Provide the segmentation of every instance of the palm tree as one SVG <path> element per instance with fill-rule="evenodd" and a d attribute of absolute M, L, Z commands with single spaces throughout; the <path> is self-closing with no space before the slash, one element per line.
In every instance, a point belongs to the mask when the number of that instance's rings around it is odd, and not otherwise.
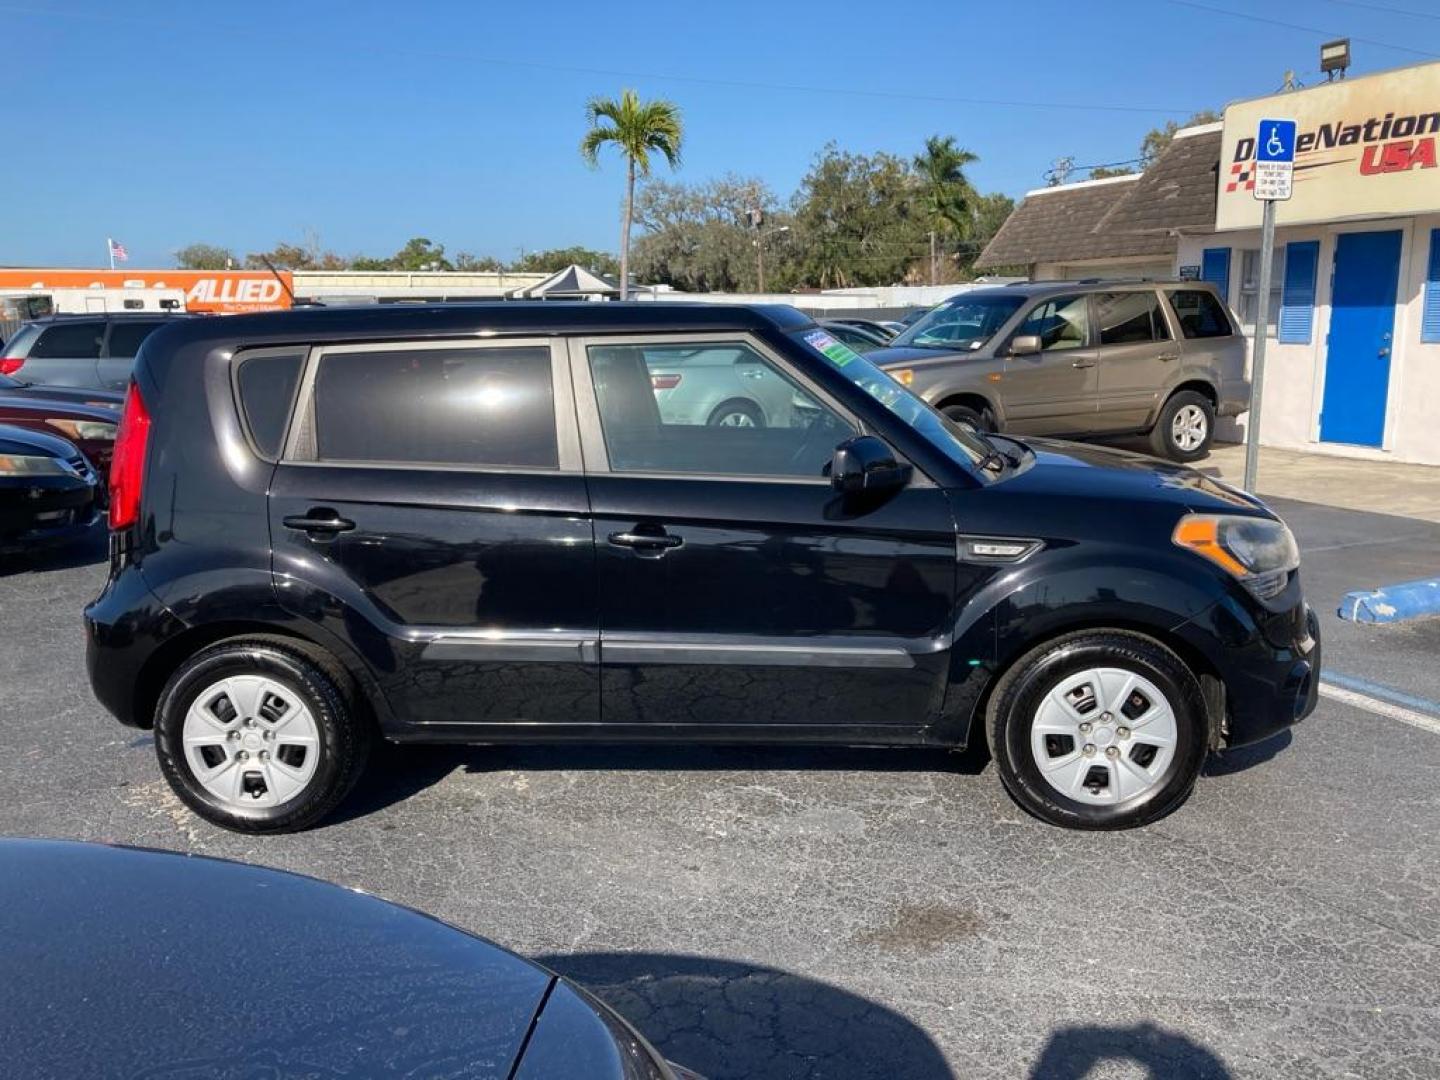
<path fill-rule="evenodd" d="M 614 143 L 627 159 L 627 188 L 621 235 L 620 270 L 621 300 L 627 299 L 629 292 L 629 240 L 633 213 L 636 176 L 648 177 L 650 173 L 650 154 L 659 151 L 673 169 L 679 165 L 682 139 L 682 125 L 679 109 L 674 103 L 661 99 L 643 103 L 634 91 L 625 89 L 618 100 L 595 97 L 586 106 L 588 130 L 580 146 L 582 156 L 591 167 L 596 167 L 598 151 L 605 144 Z"/>
<path fill-rule="evenodd" d="M 931 136 L 926 141 L 925 151 L 914 158 L 914 166 L 920 178 L 922 212 L 931 231 L 931 279 L 934 284 L 938 275 L 935 246 L 935 234 L 951 234 L 962 240 L 969 234 L 971 222 L 970 198 L 972 189 L 963 172 L 964 166 L 978 160 L 977 155 L 956 146 L 954 137 Z"/>

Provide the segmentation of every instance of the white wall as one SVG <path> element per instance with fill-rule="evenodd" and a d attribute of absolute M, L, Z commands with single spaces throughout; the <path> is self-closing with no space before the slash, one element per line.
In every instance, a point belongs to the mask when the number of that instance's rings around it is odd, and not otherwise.
<path fill-rule="evenodd" d="M 1262 444 L 1346 456 L 1440 465 L 1440 344 L 1422 344 L 1419 335 L 1431 229 L 1440 228 L 1440 215 L 1277 229 L 1276 246 L 1294 241 L 1319 240 L 1315 310 L 1310 344 L 1280 344 L 1273 335 L 1268 339 L 1261 434 Z M 1319 418 L 1324 389 L 1325 345 L 1330 326 L 1331 276 L 1337 234 L 1342 232 L 1401 229 L 1402 245 L 1384 439 L 1380 450 L 1319 441 Z M 1200 265 L 1205 247 L 1231 248 L 1229 300 L 1238 314 L 1244 249 L 1260 247 L 1259 230 L 1181 237 L 1176 265 Z M 1241 439 L 1248 415 L 1238 420 Z"/>

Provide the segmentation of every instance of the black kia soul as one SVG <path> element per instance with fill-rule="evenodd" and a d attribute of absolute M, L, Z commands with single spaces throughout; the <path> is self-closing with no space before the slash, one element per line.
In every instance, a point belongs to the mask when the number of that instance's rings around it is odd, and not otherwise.
<path fill-rule="evenodd" d="M 1320 668 L 1316 621 L 1302 599 L 1292 534 L 1259 502 L 1188 469 L 1117 451 L 976 434 L 952 424 L 792 308 L 511 302 L 491 305 L 312 310 L 173 323 L 146 340 L 137 362 L 112 466 L 110 581 L 86 613 L 89 669 L 97 697 L 125 724 L 153 728 L 161 769 L 180 797 L 206 819 L 253 833 L 304 828 L 329 814 L 356 780 L 375 738 L 407 742 L 680 741 L 962 746 L 987 739 L 1003 784 L 1024 808 L 1056 825 L 1111 829 L 1153 821 L 1187 798 L 1208 750 L 1257 740 L 1309 714 Z"/>

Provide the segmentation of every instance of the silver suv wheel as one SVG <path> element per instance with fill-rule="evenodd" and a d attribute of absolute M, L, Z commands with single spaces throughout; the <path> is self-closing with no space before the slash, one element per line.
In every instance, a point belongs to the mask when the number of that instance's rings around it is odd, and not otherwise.
<path fill-rule="evenodd" d="M 1187 453 L 1191 453 L 1204 446 L 1208 433 L 1208 418 L 1203 409 L 1194 404 L 1186 404 L 1176 411 L 1171 423 L 1171 437 L 1177 448 Z"/>

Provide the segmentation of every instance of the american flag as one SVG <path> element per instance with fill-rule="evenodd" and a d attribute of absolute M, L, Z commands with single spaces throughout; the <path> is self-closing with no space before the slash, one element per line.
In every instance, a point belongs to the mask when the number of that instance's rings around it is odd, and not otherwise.
<path fill-rule="evenodd" d="M 123 262 L 128 260 L 128 254 L 123 244 L 111 238 L 107 238 L 110 256 L 112 260 Z"/>

